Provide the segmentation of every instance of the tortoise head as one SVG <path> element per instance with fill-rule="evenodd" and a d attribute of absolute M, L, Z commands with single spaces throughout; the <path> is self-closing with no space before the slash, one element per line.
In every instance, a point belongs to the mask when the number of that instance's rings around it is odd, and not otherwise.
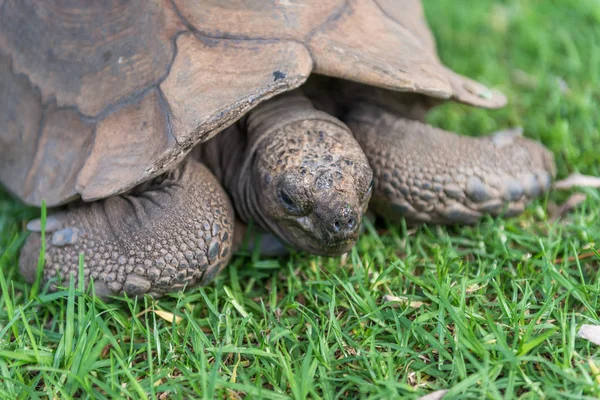
<path fill-rule="evenodd" d="M 358 239 L 362 217 L 368 206 L 372 190 L 372 171 L 365 155 L 347 127 L 337 120 L 321 112 L 313 110 L 320 119 L 308 118 L 294 121 L 264 134 L 254 152 L 252 166 L 247 173 L 251 174 L 249 189 L 252 193 L 249 207 L 258 223 L 271 231 L 296 248 L 316 254 L 332 256 L 342 254 L 351 249 Z"/>

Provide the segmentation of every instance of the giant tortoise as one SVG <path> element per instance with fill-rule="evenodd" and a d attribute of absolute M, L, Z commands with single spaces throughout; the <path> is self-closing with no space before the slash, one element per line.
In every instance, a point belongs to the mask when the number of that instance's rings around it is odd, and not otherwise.
<path fill-rule="evenodd" d="M 158 294 L 208 282 L 230 260 L 236 212 L 244 223 L 251 220 L 286 243 L 317 254 L 334 255 L 346 252 L 356 242 L 362 217 L 368 206 L 387 217 L 437 223 L 470 223 L 487 214 L 518 214 L 528 201 L 548 188 L 554 169 L 552 156 L 543 146 L 508 132 L 482 138 L 469 138 L 438 130 L 421 121 L 427 108 L 446 99 L 492 109 L 506 104 L 504 95 L 448 70 L 439 60 L 419 0 L 118 0 L 98 2 L 79 0 L 0 0 L 0 182 L 26 204 L 56 208 L 46 221 L 45 280 L 67 279 L 78 271 L 79 256 L 84 255 L 86 282 L 93 278 L 97 294 Z M 21 252 L 20 269 L 27 280 L 34 280 L 43 227 L 38 219 L 27 226 L 33 232 Z"/>

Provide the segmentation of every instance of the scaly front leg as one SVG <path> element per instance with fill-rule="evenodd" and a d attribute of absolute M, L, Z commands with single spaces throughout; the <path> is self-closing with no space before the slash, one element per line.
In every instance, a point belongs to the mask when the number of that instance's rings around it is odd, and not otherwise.
<path fill-rule="evenodd" d="M 233 237 L 234 215 L 229 199 L 214 176 L 201 164 L 189 157 L 176 169 L 125 194 L 90 203 L 79 202 L 72 205 L 65 211 L 48 216 L 47 226 L 44 280 L 57 279 L 68 285 L 70 274 L 78 275 L 78 261 L 80 253 L 84 255 L 84 270 L 86 285 L 92 277 L 97 295 L 103 297 L 125 293 L 131 296 L 146 294 L 158 295 L 196 285 L 208 283 L 229 262 Z M 20 265 L 21 272 L 29 282 L 34 280 L 40 246 L 39 220 L 28 224 L 33 232 L 21 252 Z"/>
<path fill-rule="evenodd" d="M 554 157 L 545 147 L 514 132 L 502 132 L 482 138 L 465 137 L 433 127 L 424 123 L 407 119 L 372 104 L 361 103 L 355 106 L 344 118 L 369 160 L 374 172 L 375 187 L 370 207 L 377 213 L 393 220 L 403 217 L 410 221 L 446 224 L 477 222 L 484 214 L 512 216 L 519 214 L 530 201 L 548 190 L 555 172 Z"/>

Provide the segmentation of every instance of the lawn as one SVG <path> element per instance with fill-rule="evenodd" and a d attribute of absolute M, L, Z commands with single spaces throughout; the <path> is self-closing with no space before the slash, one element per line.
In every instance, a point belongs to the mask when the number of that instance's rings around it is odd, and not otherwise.
<path fill-rule="evenodd" d="M 473 227 L 399 226 L 369 227 L 355 249 L 343 258 L 326 258 L 295 254 L 277 261 L 243 253 L 209 286 L 155 301 L 145 298 L 106 304 L 78 293 L 76 281 L 67 291 L 30 297 L 31 288 L 18 277 L 17 254 L 24 237 L 22 221 L 40 214 L 0 193 L 0 399 L 136 398 L 263 398 L 267 399 L 342 398 L 418 398 L 435 390 L 449 389 L 445 398 L 597 398 L 600 394 L 600 348 L 576 336 L 580 324 L 600 324 L 600 254 L 593 249 L 600 246 L 600 190 L 582 189 L 588 196 L 584 203 L 560 220 L 550 220 L 549 205 L 564 201 L 568 194 L 555 192 L 529 207 L 523 216 L 508 220 L 487 219 Z M 482 134 L 513 126 L 523 126 L 527 136 L 543 141 L 556 155 L 559 179 L 575 171 L 600 176 L 600 3 L 596 0 L 425 0 L 426 11 L 445 63 L 455 70 L 502 90 L 509 97 L 508 107 L 497 111 L 478 110 L 455 104 L 447 104 L 430 113 L 431 123 L 466 134 Z"/>

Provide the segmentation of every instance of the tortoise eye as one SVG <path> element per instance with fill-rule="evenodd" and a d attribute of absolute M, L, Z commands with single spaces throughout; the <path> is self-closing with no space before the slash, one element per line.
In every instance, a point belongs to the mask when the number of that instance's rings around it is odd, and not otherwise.
<path fill-rule="evenodd" d="M 298 215 L 301 214 L 301 209 L 298 205 L 293 199 L 291 195 L 287 193 L 283 188 L 279 192 L 279 197 L 283 205 L 290 214 Z"/>

